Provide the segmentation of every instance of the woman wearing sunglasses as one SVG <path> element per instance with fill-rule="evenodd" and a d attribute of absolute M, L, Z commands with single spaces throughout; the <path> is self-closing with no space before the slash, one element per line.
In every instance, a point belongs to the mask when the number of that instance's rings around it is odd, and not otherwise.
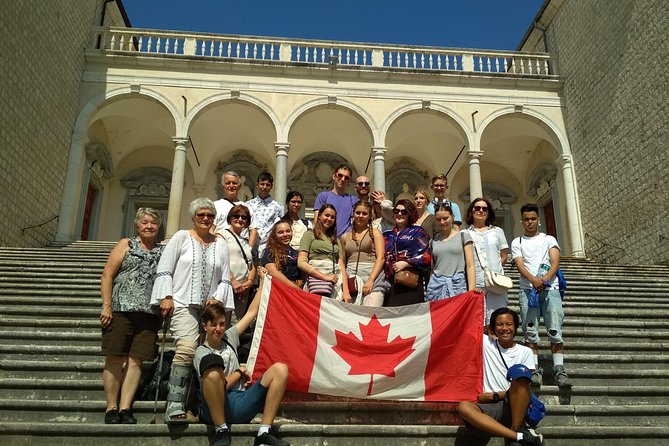
<path fill-rule="evenodd" d="M 384 270 L 386 279 L 390 284 L 390 290 L 386 300 L 385 306 L 398 306 L 424 302 L 424 278 L 431 262 L 431 255 L 429 249 L 429 234 L 420 226 L 415 224 L 417 217 L 416 207 L 411 200 L 399 199 L 395 205 L 393 212 L 396 227 L 383 233 L 385 241 L 385 255 Z"/>
<path fill-rule="evenodd" d="M 509 247 L 503 230 L 495 225 L 495 213 L 490 201 L 485 198 L 475 198 L 469 206 L 466 215 L 466 222 L 469 226 L 468 231 L 473 241 L 474 247 L 476 274 L 476 286 L 485 292 L 485 321 L 489 320 L 491 314 L 498 308 L 506 307 L 508 303 L 507 294 L 495 294 L 485 288 L 483 267 L 500 274 L 504 274 L 503 266 L 506 262 L 509 251 Z"/>
<path fill-rule="evenodd" d="M 185 405 L 187 380 L 191 373 L 193 358 L 199 334 L 199 318 L 202 308 L 210 304 L 220 303 L 230 312 L 235 308 L 233 290 L 230 280 L 229 251 L 224 239 L 216 236 L 210 232 L 216 216 L 216 210 L 213 202 L 207 198 L 197 198 L 190 203 L 189 210 L 193 224 L 192 229 L 176 231 L 165 248 L 157 268 L 156 278 L 152 292 L 151 305 L 159 305 L 162 318 L 171 317 L 170 330 L 175 341 L 176 347 L 169 380 L 165 423 L 170 424 L 188 423 Z"/>
<path fill-rule="evenodd" d="M 228 325 L 233 324 L 240 320 L 246 312 L 248 302 L 249 292 L 254 282 L 256 273 L 256 269 L 252 260 L 252 252 L 251 247 L 247 239 L 243 235 L 250 222 L 250 211 L 245 205 L 237 204 L 232 207 L 228 213 L 227 220 L 228 227 L 216 234 L 224 239 L 227 243 L 229 254 L 231 276 L 230 277 L 234 293 L 234 299 L 235 309 L 233 313 L 235 318 L 230 318 L 230 313 L 226 312 L 226 321 Z"/>

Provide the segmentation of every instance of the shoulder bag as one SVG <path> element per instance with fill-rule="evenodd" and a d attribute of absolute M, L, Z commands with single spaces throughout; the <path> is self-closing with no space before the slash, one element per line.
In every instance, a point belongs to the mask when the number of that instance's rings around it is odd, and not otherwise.
<path fill-rule="evenodd" d="M 546 415 L 546 411 L 544 403 L 538 398 L 534 392 L 530 392 L 530 399 L 527 410 L 525 420 L 527 424 L 531 427 L 536 427 L 545 416 Z M 498 343 L 496 340 L 496 346 L 501 358 L 504 365 L 508 371 L 508 366 L 505 361 Z"/>
<path fill-rule="evenodd" d="M 307 288 L 310 293 L 320 295 L 326 297 L 330 297 L 334 289 L 334 284 L 330 281 L 324 280 L 309 276 L 307 279 Z M 332 273 L 335 274 L 335 259 L 334 244 L 332 244 Z"/>
<path fill-rule="evenodd" d="M 363 235 L 360 241 L 354 240 L 358 248 L 357 253 L 358 255 L 356 261 L 356 265 L 355 272 L 353 276 L 347 278 L 348 287 L 349 293 L 354 300 L 358 296 L 359 292 L 358 287 L 358 279 L 357 275 L 359 263 L 359 259 L 361 248 L 362 242 L 367 234 L 369 230 L 367 230 Z M 351 232 L 351 237 L 353 237 L 353 229 Z"/>
<path fill-rule="evenodd" d="M 473 242 L 475 252 L 479 263 L 483 271 L 484 277 L 484 285 L 487 290 L 495 294 L 504 294 L 513 287 L 513 282 L 511 278 L 499 273 L 492 271 L 488 267 L 487 262 L 483 261 L 479 253 L 479 248 L 475 242 Z"/>
<path fill-rule="evenodd" d="M 418 272 L 415 268 L 410 267 L 394 273 L 394 280 L 395 284 L 398 284 L 407 288 L 414 289 L 418 288 L 420 276 Z M 397 250 L 396 238 L 393 239 L 394 248 L 395 262 L 398 262 L 397 255 L 398 251 Z"/>

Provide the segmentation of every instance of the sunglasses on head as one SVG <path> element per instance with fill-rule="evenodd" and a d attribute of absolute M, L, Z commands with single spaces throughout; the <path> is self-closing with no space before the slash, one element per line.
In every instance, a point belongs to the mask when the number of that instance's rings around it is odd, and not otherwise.
<path fill-rule="evenodd" d="M 209 213 L 198 213 L 195 215 L 197 219 L 202 220 L 206 218 L 213 219 L 215 218 L 215 214 Z"/>
<path fill-rule="evenodd" d="M 405 209 L 393 209 L 393 213 L 396 215 L 407 215 L 408 213 L 409 212 Z"/>
<path fill-rule="evenodd" d="M 488 212 L 488 207 L 484 206 L 475 206 L 473 207 L 474 211 L 479 212 Z"/>
<path fill-rule="evenodd" d="M 350 180 L 351 177 L 348 175 L 340 173 L 338 173 L 336 174 L 339 179 Z"/>

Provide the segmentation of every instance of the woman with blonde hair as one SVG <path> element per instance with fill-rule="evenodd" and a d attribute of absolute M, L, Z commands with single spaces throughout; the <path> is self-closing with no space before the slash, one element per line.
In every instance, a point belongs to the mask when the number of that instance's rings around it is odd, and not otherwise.
<path fill-rule="evenodd" d="M 155 346 L 161 318 L 150 307 L 151 290 L 156 276 L 156 271 L 164 246 L 154 243 L 160 226 L 160 216 L 154 209 L 143 207 L 138 209 L 134 220 L 137 236 L 120 240 L 110 253 L 101 278 L 102 310 L 100 314 L 100 320 L 102 327 L 102 354 L 106 356 L 103 372 L 103 383 L 107 405 L 104 420 L 106 424 L 136 424 L 132 409 L 132 402 L 140 380 L 142 362 L 153 359 L 155 355 Z"/>

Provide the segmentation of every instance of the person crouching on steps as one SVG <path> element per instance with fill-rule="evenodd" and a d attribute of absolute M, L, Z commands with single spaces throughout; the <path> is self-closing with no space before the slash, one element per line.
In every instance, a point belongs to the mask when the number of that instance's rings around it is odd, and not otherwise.
<path fill-rule="evenodd" d="M 262 285 L 258 290 L 250 308 L 237 324 L 227 329 L 225 319 L 225 308 L 217 304 L 208 305 L 203 311 L 201 318 L 206 337 L 205 342 L 197 348 L 193 362 L 201 385 L 200 421 L 215 426 L 214 446 L 230 446 L 230 424 L 248 423 L 262 410 L 262 418 L 254 446 L 266 445 L 289 446 L 290 443 L 277 437 L 270 429 L 278 410 L 286 388 L 288 377 L 288 367 L 282 363 L 273 363 L 258 381 L 251 383 L 249 373 L 244 366 L 240 366 L 237 351 L 239 344 L 239 335 L 244 332 L 257 315 Z"/>

